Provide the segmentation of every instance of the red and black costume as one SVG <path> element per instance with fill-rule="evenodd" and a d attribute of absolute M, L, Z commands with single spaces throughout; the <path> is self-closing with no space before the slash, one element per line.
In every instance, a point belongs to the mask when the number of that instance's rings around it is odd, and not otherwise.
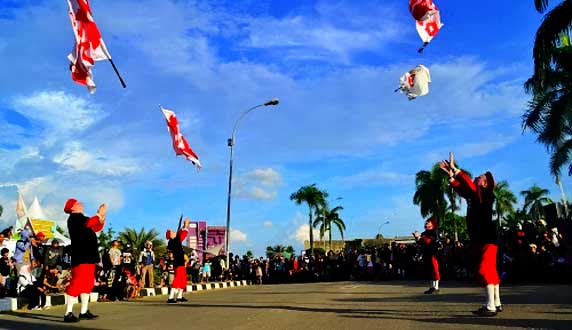
<path fill-rule="evenodd" d="M 173 265 L 175 270 L 175 274 L 173 282 L 171 286 L 172 288 L 185 290 L 187 285 L 187 278 L 185 266 L 184 249 L 183 251 L 182 241 L 184 241 L 187 236 L 188 232 L 186 229 L 180 229 L 177 233 L 176 237 L 170 240 L 170 230 L 167 231 L 167 235 L 168 242 L 167 249 L 173 253 Z"/>
<path fill-rule="evenodd" d="M 95 282 L 95 265 L 100 262 L 100 257 L 99 253 L 96 233 L 102 230 L 104 225 L 101 222 L 99 216 L 89 218 L 81 213 L 71 213 L 67 221 L 68 229 L 70 237 L 72 254 L 71 259 L 72 272 L 71 282 L 66 291 L 68 295 L 76 297 L 83 293 L 91 293 Z"/>
<path fill-rule="evenodd" d="M 494 180 L 490 171 L 485 174 L 487 181 L 487 189 L 473 182 L 467 173 L 461 170 L 454 177 L 450 182 L 456 192 L 464 198 L 468 205 L 466 218 L 468 234 L 472 243 L 479 252 L 480 259 L 478 267 L 478 274 L 483 285 L 498 285 L 500 281 L 496 266 L 496 260 L 498 248 L 497 237 L 497 229 L 492 220 L 494 196 L 493 192 L 494 184 Z"/>
<path fill-rule="evenodd" d="M 435 230 L 425 230 L 420 236 L 418 242 L 421 248 L 422 256 L 424 262 L 428 273 L 432 281 L 440 281 L 439 265 L 438 258 L 438 253 L 439 245 L 437 241 L 437 234 Z"/>

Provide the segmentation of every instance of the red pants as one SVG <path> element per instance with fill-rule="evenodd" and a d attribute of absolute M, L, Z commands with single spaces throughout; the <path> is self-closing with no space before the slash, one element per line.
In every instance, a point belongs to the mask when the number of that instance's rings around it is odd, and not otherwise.
<path fill-rule="evenodd" d="M 480 255 L 481 259 L 478 268 L 478 272 L 480 279 L 484 285 L 488 285 L 492 284 L 495 285 L 500 284 L 500 279 L 497 271 L 496 262 L 498 248 L 499 247 L 495 244 L 488 243 L 483 245 L 480 250 Z"/>
<path fill-rule="evenodd" d="M 91 293 L 94 286 L 95 280 L 95 264 L 81 264 L 76 266 L 71 269 L 71 280 L 69 285 L 66 290 L 66 294 L 71 296 L 76 297 L 83 293 Z"/>
<path fill-rule="evenodd" d="M 440 280 L 439 265 L 437 258 L 434 256 L 431 257 L 432 275 L 432 280 L 438 281 Z"/>
<path fill-rule="evenodd" d="M 187 283 L 187 277 L 186 270 L 184 266 L 177 266 L 175 270 L 175 274 L 173 282 L 171 287 L 177 289 L 186 289 Z"/>

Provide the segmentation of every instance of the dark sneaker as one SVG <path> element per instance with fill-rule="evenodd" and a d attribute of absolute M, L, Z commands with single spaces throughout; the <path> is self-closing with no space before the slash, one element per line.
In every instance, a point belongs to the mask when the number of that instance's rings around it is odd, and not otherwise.
<path fill-rule="evenodd" d="M 79 315 L 79 319 L 82 320 L 92 320 L 97 318 L 100 316 L 92 314 L 89 310 L 87 312 L 82 314 L 81 312 Z"/>
<path fill-rule="evenodd" d="M 177 302 L 186 302 L 189 300 L 184 297 L 181 298 L 179 298 L 178 297 Z"/>
<path fill-rule="evenodd" d="M 503 312 L 503 306 L 501 305 L 497 306 L 496 305 L 496 310 L 497 314 L 499 312 Z"/>
<path fill-rule="evenodd" d="M 74 323 L 79 322 L 79 319 L 72 314 L 74 313 L 67 313 L 64 317 L 64 322 L 69 323 Z"/>
<path fill-rule="evenodd" d="M 488 317 L 492 317 L 497 315 L 497 311 L 495 310 L 492 311 L 487 309 L 485 306 L 484 306 L 473 312 L 471 312 L 475 315 Z"/>
<path fill-rule="evenodd" d="M 429 290 L 424 291 L 424 294 L 434 294 L 436 290 L 437 292 L 438 290 L 437 291 L 436 289 L 432 287 L 433 288 L 427 289 Z"/>
<path fill-rule="evenodd" d="M 169 299 L 168 298 L 167 303 L 172 304 L 177 303 L 177 300 L 175 299 Z"/>

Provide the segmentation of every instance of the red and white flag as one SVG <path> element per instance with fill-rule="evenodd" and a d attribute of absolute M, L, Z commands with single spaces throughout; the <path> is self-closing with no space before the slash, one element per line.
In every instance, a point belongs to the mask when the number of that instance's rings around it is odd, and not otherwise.
<path fill-rule="evenodd" d="M 173 147 L 177 155 L 184 155 L 186 159 L 192 162 L 198 169 L 202 168 L 198 157 L 195 153 L 190 147 L 185 137 L 181 134 L 178 121 L 174 112 L 165 108 L 161 107 L 161 111 L 162 111 L 166 119 L 169 131 L 171 135 L 173 142 Z"/>
<path fill-rule="evenodd" d="M 440 18 L 440 12 L 437 6 L 433 2 L 432 0 L 409 0 L 409 9 L 413 17 L 416 21 L 416 25 L 417 31 L 425 46 L 430 43 L 440 30 L 443 25 Z M 424 47 L 419 50 L 422 51 Z"/>
<path fill-rule="evenodd" d="M 429 91 L 429 85 L 431 82 L 431 78 L 429 69 L 423 65 L 419 65 L 403 75 L 400 79 L 400 87 L 395 91 L 400 91 L 407 96 L 410 101 L 420 96 L 428 95 Z"/>
<path fill-rule="evenodd" d="M 91 68 L 95 65 L 95 61 L 110 60 L 111 56 L 107 49 L 95 22 L 92 15 L 88 0 L 68 0 L 70 18 L 75 37 L 75 43 L 73 51 L 67 56 L 70 61 L 70 69 L 72 73 L 72 78 L 75 82 L 86 85 L 92 95 L 95 91 L 96 86 L 93 79 Z"/>

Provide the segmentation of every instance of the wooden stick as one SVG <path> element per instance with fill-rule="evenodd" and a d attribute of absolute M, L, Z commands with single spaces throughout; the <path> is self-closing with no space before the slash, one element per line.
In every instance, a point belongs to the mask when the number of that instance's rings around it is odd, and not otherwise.
<path fill-rule="evenodd" d="M 418 49 L 418 53 L 420 53 L 421 54 L 425 48 L 429 43 L 428 42 L 424 42 L 422 46 Z"/>
<path fill-rule="evenodd" d="M 108 58 L 108 59 L 112 66 L 117 76 L 118 77 L 123 88 L 126 88 L 126 85 L 118 70 L 115 65 L 112 59 L 110 58 Z"/>

